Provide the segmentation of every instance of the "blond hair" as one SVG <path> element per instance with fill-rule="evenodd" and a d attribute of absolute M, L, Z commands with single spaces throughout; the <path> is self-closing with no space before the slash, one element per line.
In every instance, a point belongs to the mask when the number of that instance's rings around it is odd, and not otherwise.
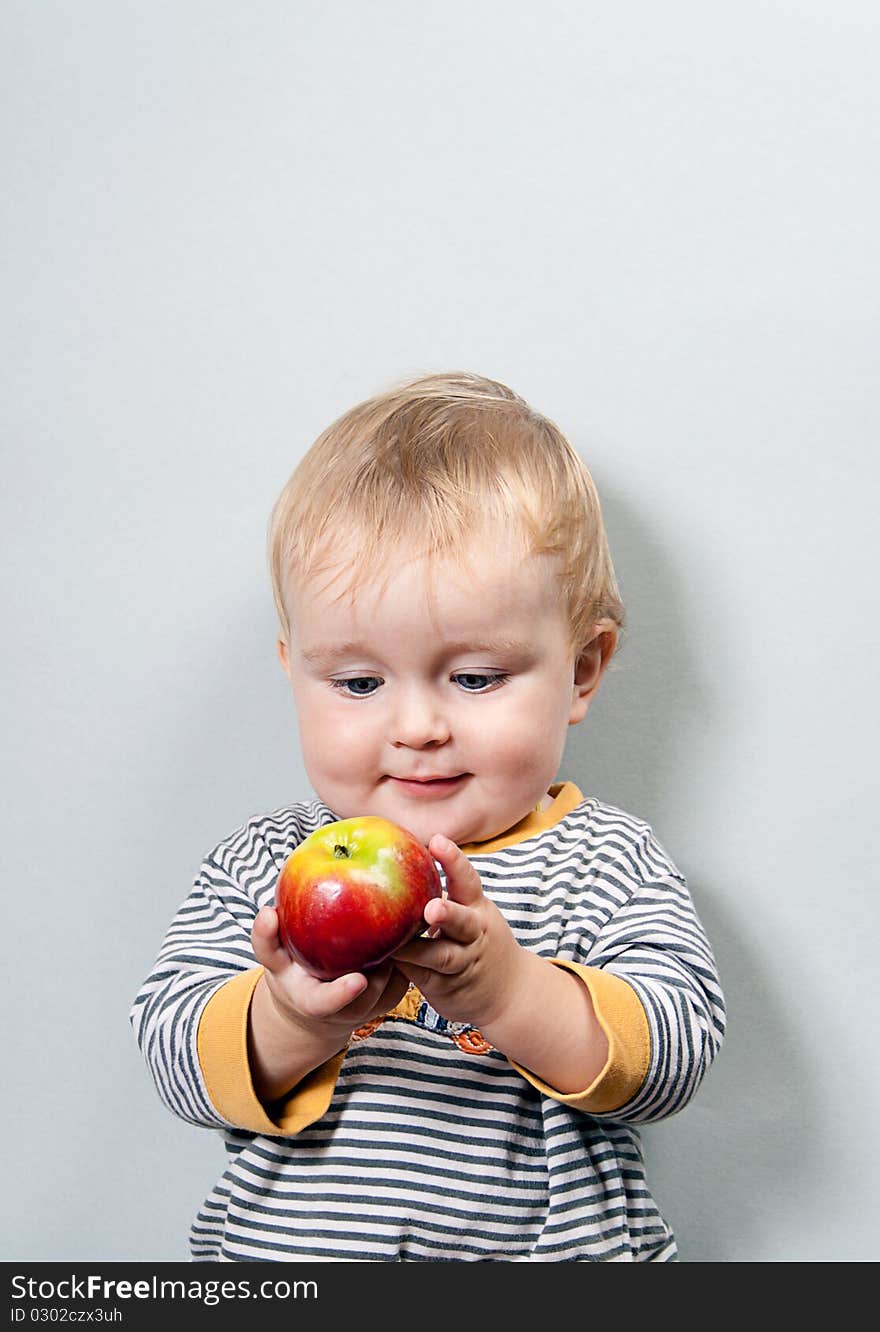
<path fill-rule="evenodd" d="M 387 569 L 402 543 L 413 554 L 456 557 L 496 520 L 523 535 L 528 553 L 558 556 L 560 586 L 574 649 L 584 645 L 600 620 L 623 628 L 624 615 L 606 537 L 599 499 L 589 471 L 559 428 L 503 383 L 465 372 L 426 375 L 405 381 L 350 408 L 319 435 L 291 476 L 274 505 L 269 524 L 268 554 L 274 598 L 285 641 L 291 638 L 283 587 L 288 576 L 308 577 L 333 567 L 341 533 L 358 541 L 357 558 L 347 564 L 349 593 Z"/>

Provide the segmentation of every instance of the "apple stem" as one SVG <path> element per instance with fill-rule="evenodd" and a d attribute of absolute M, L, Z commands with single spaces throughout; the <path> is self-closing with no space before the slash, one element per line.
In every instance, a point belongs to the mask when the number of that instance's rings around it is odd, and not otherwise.
<path fill-rule="evenodd" d="M 333 850 L 334 855 L 338 858 L 350 858 L 350 852 L 348 848 L 341 844 L 335 844 Z"/>

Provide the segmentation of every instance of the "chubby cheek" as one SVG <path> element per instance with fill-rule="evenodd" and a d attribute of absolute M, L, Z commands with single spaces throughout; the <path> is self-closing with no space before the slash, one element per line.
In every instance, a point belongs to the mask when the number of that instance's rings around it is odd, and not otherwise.
<path fill-rule="evenodd" d="M 485 753 L 498 776 L 508 780 L 536 778 L 551 781 L 556 772 L 568 729 L 568 705 L 563 693 L 537 690 L 528 697 L 521 697 L 509 716 L 497 719 L 498 724 L 484 730 L 482 741 Z M 556 706 L 547 706 L 550 699 L 555 701 Z"/>
<path fill-rule="evenodd" d="M 556 747 L 549 744 L 547 735 L 542 735 L 536 743 L 513 746 L 505 753 L 503 763 L 500 761 L 496 770 L 504 776 L 508 785 L 516 784 L 518 788 L 530 787 L 534 784 L 540 787 L 541 795 L 557 773 L 559 758 Z"/>
<path fill-rule="evenodd" d="M 313 777 L 320 775 L 325 780 L 344 785 L 356 784 L 361 778 L 368 779 L 376 764 L 376 746 L 368 720 L 343 701 L 318 689 L 306 685 L 294 688 L 301 748 L 306 768 Z"/>
<path fill-rule="evenodd" d="M 534 748 L 529 743 L 528 733 L 522 729 L 509 728 L 495 729 L 481 737 L 480 752 L 480 767 L 484 773 L 494 773 L 503 780 L 508 780 L 519 776 L 534 764 Z"/>

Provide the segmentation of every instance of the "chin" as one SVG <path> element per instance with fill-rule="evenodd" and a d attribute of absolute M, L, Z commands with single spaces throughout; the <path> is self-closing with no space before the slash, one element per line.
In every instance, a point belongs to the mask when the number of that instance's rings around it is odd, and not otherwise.
<path fill-rule="evenodd" d="M 458 821 L 453 818 L 445 817 L 438 810 L 435 817 L 431 817 L 428 811 L 421 809 L 411 810 L 398 808 L 384 811 L 382 816 L 403 827 L 413 834 L 425 847 L 433 836 L 440 834 L 459 844 L 463 842 L 473 840 L 462 821 Z"/>
<path fill-rule="evenodd" d="M 395 820 L 407 828 L 426 846 L 432 837 L 439 834 L 447 838 L 459 846 L 487 840 L 493 835 L 491 831 L 484 831 L 470 824 L 465 820 L 439 817 L 429 822 L 422 813 L 421 817 L 416 816 L 408 822 L 403 816 Z"/>

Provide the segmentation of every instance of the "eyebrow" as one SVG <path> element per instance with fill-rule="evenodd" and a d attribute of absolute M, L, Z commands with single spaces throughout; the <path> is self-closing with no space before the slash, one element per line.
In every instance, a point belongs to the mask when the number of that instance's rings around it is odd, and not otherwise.
<path fill-rule="evenodd" d="M 451 657 L 472 652 L 519 658 L 530 655 L 533 649 L 530 644 L 517 639 L 502 636 L 489 639 L 478 639 L 462 640 L 442 645 L 443 655 Z M 309 665 L 327 668 L 341 661 L 358 657 L 369 658 L 373 656 L 371 649 L 362 643 L 350 641 L 337 644 L 318 645 L 300 649 L 300 656 Z"/>
<path fill-rule="evenodd" d="M 330 645 L 318 645 L 314 647 L 300 649 L 300 655 L 305 662 L 312 665 L 328 666 L 339 660 L 360 655 L 369 655 L 366 648 L 362 645 L 355 642 L 345 642 L 340 644 Z"/>

